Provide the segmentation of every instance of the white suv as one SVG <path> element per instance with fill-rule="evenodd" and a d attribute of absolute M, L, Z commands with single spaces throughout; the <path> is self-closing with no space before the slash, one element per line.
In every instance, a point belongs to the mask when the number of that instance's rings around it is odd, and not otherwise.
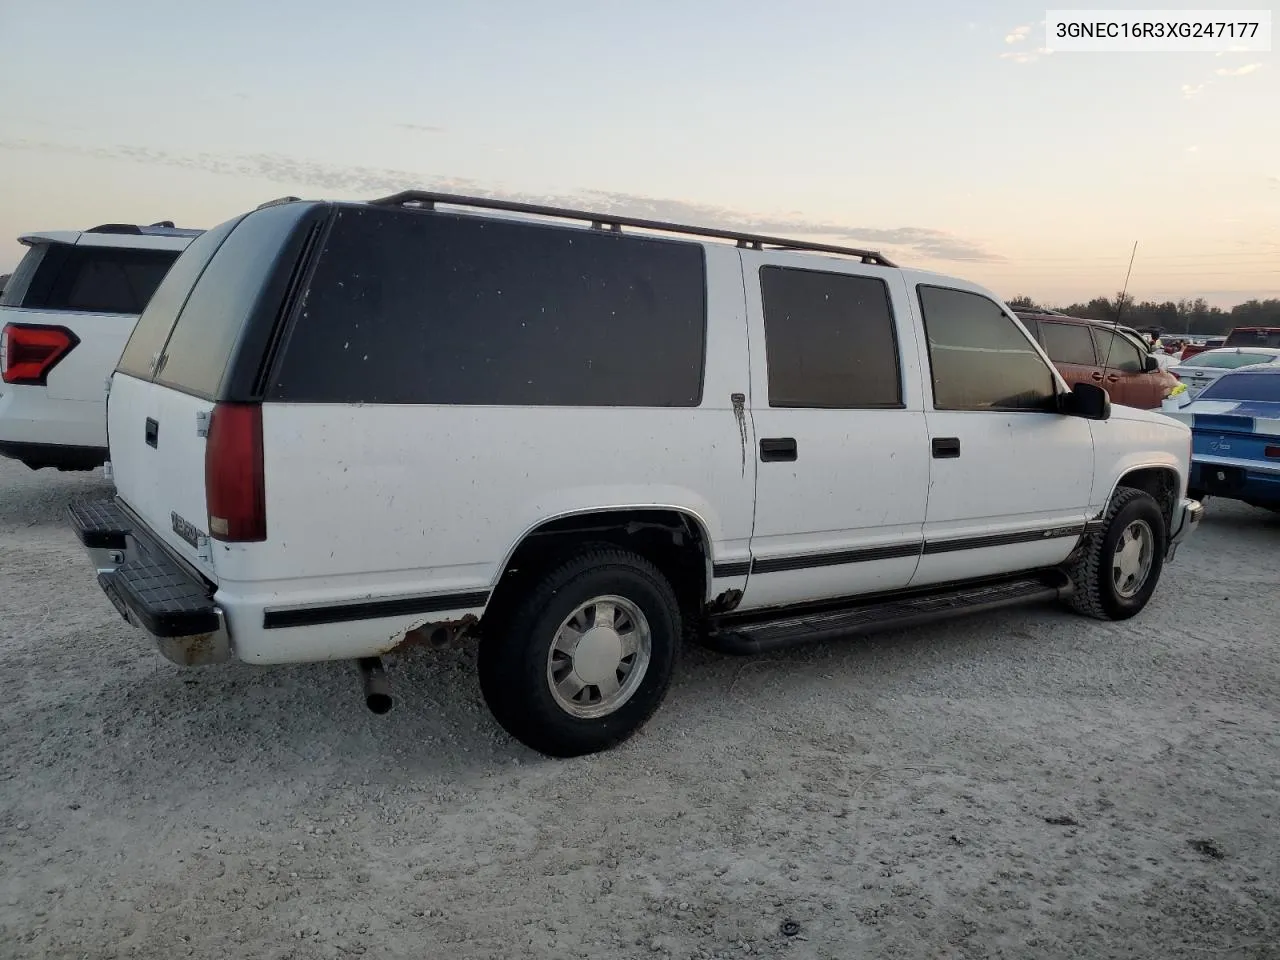
<path fill-rule="evenodd" d="M 1096 618 L 1129 618 L 1149 601 L 1167 557 L 1200 520 L 1200 506 L 1186 498 L 1191 431 L 1166 416 L 1116 405 L 1093 383 L 1069 389 L 1027 331 L 991 292 L 966 281 L 900 268 L 873 252 L 488 200 L 411 192 L 368 203 L 280 201 L 218 226 L 193 242 L 161 285 L 125 350 L 111 388 L 108 427 L 117 498 L 73 505 L 70 516 L 114 605 L 178 664 L 356 659 L 373 709 L 390 707 L 380 656 L 420 641 L 477 635 L 481 690 L 500 724 L 535 750 L 562 757 L 607 748 L 635 732 L 663 700 L 684 635 L 734 655 L 1014 603 L 1059 599 Z"/>
<path fill-rule="evenodd" d="M 200 231 L 177 229 L 169 222 L 149 225 L 107 224 L 84 231 L 53 231 L 20 236 L 19 241 L 30 248 L 0 293 L 0 454 L 22 461 L 35 470 L 45 466 L 85 471 L 103 464 L 107 456 L 105 404 L 107 383 L 138 317 L 174 260 Z"/>

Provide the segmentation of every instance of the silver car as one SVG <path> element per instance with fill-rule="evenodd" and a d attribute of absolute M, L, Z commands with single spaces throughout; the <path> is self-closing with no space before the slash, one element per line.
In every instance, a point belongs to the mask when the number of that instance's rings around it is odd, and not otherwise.
<path fill-rule="evenodd" d="M 1169 368 L 1169 372 L 1173 373 L 1187 388 L 1187 401 L 1193 398 L 1224 374 L 1239 367 L 1248 365 L 1273 363 L 1280 359 L 1280 348 L 1264 347 L 1224 347 L 1201 352 Z"/>

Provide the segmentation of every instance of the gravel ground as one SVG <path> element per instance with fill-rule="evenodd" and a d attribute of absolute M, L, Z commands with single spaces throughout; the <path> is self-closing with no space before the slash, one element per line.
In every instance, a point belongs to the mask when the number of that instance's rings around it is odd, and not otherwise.
<path fill-rule="evenodd" d="M 0 708 L 0 957 L 197 957 L 201 958 L 775 956 L 838 958 L 1280 957 L 1280 629 L 1280 517 L 1219 501 L 1169 570 L 1149 610 L 1124 626 L 1093 623 L 1041 607 L 746 661 L 689 650 L 667 703 L 643 733 L 615 752 L 575 761 L 546 761 L 503 736 L 482 707 L 471 650 L 424 651 L 388 662 L 399 702 L 385 718 L 366 712 L 351 665 L 179 670 L 152 653 L 102 596 L 62 515 L 67 500 L 109 491 L 100 477 L 37 472 L 0 460 L 0 687 L 12 691 Z"/>

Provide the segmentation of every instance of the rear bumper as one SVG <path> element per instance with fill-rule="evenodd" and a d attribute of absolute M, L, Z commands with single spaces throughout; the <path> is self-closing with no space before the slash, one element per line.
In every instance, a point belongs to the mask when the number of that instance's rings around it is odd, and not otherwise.
<path fill-rule="evenodd" d="M 96 569 L 98 584 L 125 620 L 150 634 L 163 657 L 180 666 L 195 666 L 227 662 L 234 655 L 225 616 L 213 600 L 214 588 L 166 551 L 151 534 L 114 499 L 73 503 L 69 508 L 70 522 Z"/>
<path fill-rule="evenodd" d="M 1171 561 L 1175 556 L 1178 546 L 1196 530 L 1203 516 L 1203 506 L 1199 502 L 1184 497 L 1174 509 L 1168 546 L 1166 552 L 1166 561 Z"/>

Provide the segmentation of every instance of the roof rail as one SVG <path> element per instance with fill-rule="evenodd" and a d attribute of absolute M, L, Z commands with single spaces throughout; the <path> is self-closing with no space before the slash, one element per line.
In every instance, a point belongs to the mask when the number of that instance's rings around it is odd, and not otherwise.
<path fill-rule="evenodd" d="M 140 227 L 134 224 L 111 223 L 99 225 L 88 229 L 84 232 L 90 233 L 113 234 L 131 234 L 136 235 L 141 234 L 142 231 Z"/>
<path fill-rule="evenodd" d="M 254 209 L 260 210 L 275 206 L 292 202 L 298 202 L 300 198 L 293 196 L 285 196 L 262 203 Z"/>
<path fill-rule="evenodd" d="M 409 190 L 367 202 L 379 206 L 404 206 L 415 205 L 431 209 L 438 203 L 458 206 L 505 211 L 556 218 L 589 222 L 594 229 L 618 232 L 624 227 L 735 241 L 740 248 L 762 250 L 767 248 L 783 250 L 830 253 L 854 257 L 865 263 L 896 268 L 894 263 L 877 251 L 808 242 L 798 240 L 602 213 L 427 191 Z"/>

